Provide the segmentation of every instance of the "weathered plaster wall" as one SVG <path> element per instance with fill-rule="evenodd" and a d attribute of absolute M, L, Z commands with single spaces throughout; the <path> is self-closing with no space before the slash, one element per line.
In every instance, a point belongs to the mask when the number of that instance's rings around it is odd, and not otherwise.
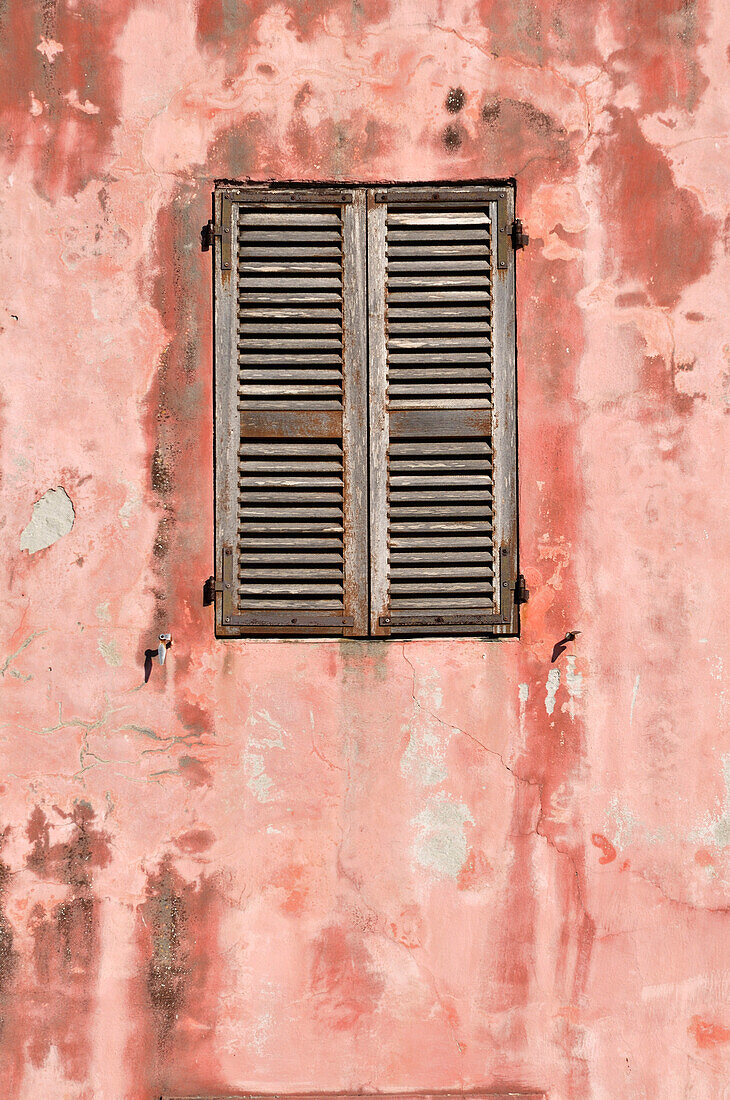
<path fill-rule="evenodd" d="M 730 534 L 727 505 L 728 315 L 728 11 L 720 0 L 477 0 L 251 0 L 4 0 L 0 60 L 3 526 L 0 932 L 0 1094 L 8 1100 L 116 1100 L 198 1089 L 541 1087 L 553 1099 L 727 1097 L 730 777 L 724 599 Z M 532 591 L 520 643 L 288 644 L 217 642 L 199 593 L 212 568 L 210 259 L 198 250 L 214 176 L 417 179 L 513 175 L 532 247 L 518 259 L 522 564 Z M 144 652 L 163 630 L 174 635 L 168 661 L 143 685 Z M 48 489 L 41 513 L 66 532 L 42 550 L 29 523 Z M 570 627 L 583 632 L 552 668 L 551 646 Z"/>

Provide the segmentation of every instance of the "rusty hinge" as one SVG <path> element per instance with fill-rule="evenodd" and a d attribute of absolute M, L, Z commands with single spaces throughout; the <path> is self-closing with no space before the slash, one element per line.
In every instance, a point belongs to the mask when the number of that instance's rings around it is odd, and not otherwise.
<path fill-rule="evenodd" d="M 201 229 L 201 251 L 206 252 L 212 248 L 215 237 L 222 237 L 226 234 L 230 234 L 230 228 L 227 226 L 216 225 L 211 218 Z"/>
<path fill-rule="evenodd" d="M 203 589 L 203 606 L 211 606 L 215 600 L 215 593 L 223 591 L 223 586 L 220 581 L 216 582 L 215 577 L 211 576 L 204 582 Z"/>
<path fill-rule="evenodd" d="M 515 587 L 514 598 L 516 604 L 520 605 L 528 602 L 530 594 L 526 584 L 525 578 L 523 574 L 519 574 Z"/>
<path fill-rule="evenodd" d="M 515 251 L 525 248 L 529 243 L 529 236 L 524 232 L 521 220 L 517 219 L 513 222 L 511 229 L 511 238 L 512 246 Z"/>

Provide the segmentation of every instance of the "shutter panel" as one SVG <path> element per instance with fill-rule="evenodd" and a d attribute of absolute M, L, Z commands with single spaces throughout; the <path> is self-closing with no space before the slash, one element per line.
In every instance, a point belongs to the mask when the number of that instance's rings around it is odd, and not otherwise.
<path fill-rule="evenodd" d="M 217 626 L 220 634 L 320 634 L 353 635 L 367 633 L 367 474 L 365 258 L 365 195 L 328 189 L 279 191 L 224 189 L 216 193 L 216 221 L 222 230 L 216 265 L 216 490 Z"/>
<path fill-rule="evenodd" d="M 511 188 L 395 188 L 368 196 L 368 264 L 370 335 L 371 634 L 466 633 L 515 633 L 519 627 L 513 589 L 517 578 L 514 278 L 514 256 L 508 241 L 515 203 Z"/>

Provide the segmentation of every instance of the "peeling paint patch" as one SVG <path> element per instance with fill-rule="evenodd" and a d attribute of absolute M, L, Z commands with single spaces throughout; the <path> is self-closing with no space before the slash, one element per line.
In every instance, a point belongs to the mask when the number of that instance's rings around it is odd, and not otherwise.
<path fill-rule="evenodd" d="M 264 760 L 261 755 L 248 753 L 245 757 L 244 764 L 248 777 L 246 785 L 249 789 L 260 802 L 265 802 L 270 800 L 272 796 L 273 780 L 266 774 Z"/>
<path fill-rule="evenodd" d="M 119 667 L 122 663 L 122 658 L 118 651 L 116 641 L 113 639 L 106 641 L 100 639 L 98 643 L 99 650 L 106 664 L 112 667 Z"/>
<path fill-rule="evenodd" d="M 449 775 L 445 759 L 447 746 L 453 731 L 436 716 L 443 702 L 440 680 L 437 670 L 418 670 L 406 659 L 413 676 L 412 692 L 414 713 L 408 724 L 409 742 L 401 759 L 400 770 L 403 776 L 414 780 L 424 786 L 434 786 L 445 781 Z"/>
<path fill-rule="evenodd" d="M 77 90 L 74 89 L 63 97 L 69 105 L 82 112 L 89 115 L 95 115 L 100 113 L 100 107 L 88 100 L 81 101 Z"/>
<path fill-rule="evenodd" d="M 633 723 L 634 711 L 636 703 L 640 682 L 640 675 L 637 673 L 635 680 L 632 695 L 630 710 L 630 722 L 629 720 L 630 727 Z"/>
<path fill-rule="evenodd" d="M 62 487 L 48 490 L 34 505 L 31 520 L 21 534 L 20 548 L 33 554 L 52 545 L 72 530 L 75 519 L 74 505 Z"/>
<path fill-rule="evenodd" d="M 569 699 L 568 709 L 571 719 L 575 719 L 575 700 L 582 698 L 583 688 L 583 677 L 582 673 L 576 670 L 576 656 L 569 656 L 566 662 L 566 672 L 565 681 Z"/>
<path fill-rule="evenodd" d="M 552 668 L 548 675 L 546 686 L 545 708 L 548 715 L 552 715 L 555 708 L 556 696 L 560 681 L 560 672 L 558 668 Z"/>
<path fill-rule="evenodd" d="M 730 845 L 730 753 L 722 758 L 722 764 L 725 787 L 725 796 L 722 810 L 718 817 L 708 825 L 707 832 L 718 848 L 724 848 Z"/>
<path fill-rule="evenodd" d="M 37 51 L 43 55 L 49 63 L 53 62 L 58 54 L 63 52 L 64 48 L 62 44 L 51 38 L 41 37 L 39 44 L 36 47 Z"/>
<path fill-rule="evenodd" d="M 416 860 L 422 866 L 430 869 L 443 876 L 457 879 L 467 860 L 468 850 L 465 828 L 466 823 L 474 824 L 474 820 L 467 806 L 462 803 L 453 801 L 444 792 L 432 797 L 422 812 L 413 820 L 419 831 L 414 847 Z"/>

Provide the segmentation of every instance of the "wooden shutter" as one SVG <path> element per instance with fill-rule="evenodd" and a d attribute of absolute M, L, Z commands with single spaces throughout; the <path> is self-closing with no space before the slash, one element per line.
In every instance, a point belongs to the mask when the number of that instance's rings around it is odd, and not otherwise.
<path fill-rule="evenodd" d="M 365 267 L 365 193 L 327 189 L 222 188 L 215 193 L 215 232 L 216 540 L 216 621 L 218 634 L 320 634 L 355 635 L 367 633 L 367 433 Z"/>
<path fill-rule="evenodd" d="M 368 251 L 370 394 L 371 634 L 516 633 L 519 625 L 514 593 L 517 575 L 514 271 L 510 232 L 514 216 L 514 193 L 508 187 L 396 188 L 371 191 L 368 197 Z"/>

